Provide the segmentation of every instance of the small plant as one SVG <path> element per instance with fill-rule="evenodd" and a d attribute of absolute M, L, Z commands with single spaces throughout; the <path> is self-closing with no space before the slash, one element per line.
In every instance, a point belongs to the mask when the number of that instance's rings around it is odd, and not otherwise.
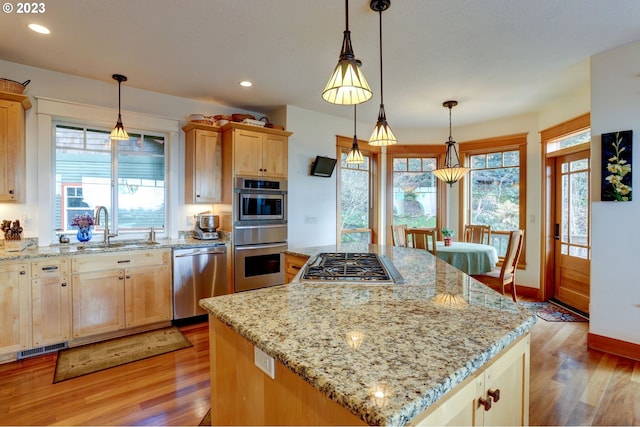
<path fill-rule="evenodd" d="M 87 214 L 83 214 L 81 215 L 77 215 L 73 217 L 71 221 L 71 225 L 76 226 L 80 228 L 86 228 L 90 226 L 94 225 L 94 218 L 91 216 Z"/>
<path fill-rule="evenodd" d="M 454 236 L 455 233 L 454 230 L 446 227 L 441 230 L 442 235 L 446 238 L 450 238 Z"/>

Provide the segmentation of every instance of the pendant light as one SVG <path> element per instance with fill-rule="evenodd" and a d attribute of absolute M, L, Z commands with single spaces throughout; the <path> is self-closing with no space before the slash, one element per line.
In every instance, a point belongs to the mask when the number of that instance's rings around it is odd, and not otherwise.
<path fill-rule="evenodd" d="M 359 148 L 356 133 L 356 126 L 357 122 L 356 117 L 356 110 L 357 106 L 354 104 L 354 137 L 351 150 L 349 152 L 345 161 L 348 164 L 364 164 L 364 158 Z"/>
<path fill-rule="evenodd" d="M 455 145 L 457 143 L 452 139 L 451 132 L 451 109 L 459 103 L 453 100 L 443 102 L 443 106 L 449 108 L 449 138 L 446 142 L 447 148 L 446 147 L 445 163 L 444 167 L 433 171 L 433 174 L 439 179 L 449 184 L 450 186 L 462 178 L 471 169 L 461 166 L 457 149 Z"/>
<path fill-rule="evenodd" d="M 338 63 L 325 88 L 322 94 L 322 98 L 326 101 L 330 103 L 342 105 L 352 105 L 361 103 L 369 100 L 372 96 L 372 92 L 364 76 L 358 68 L 352 46 L 350 37 L 348 13 L 348 0 L 345 1 L 346 28 L 344 34 L 342 47 Z"/>
<path fill-rule="evenodd" d="M 112 77 L 114 80 L 118 81 L 118 117 L 116 125 L 112 131 L 110 137 L 113 140 L 129 140 L 129 136 L 126 131 L 122 123 L 121 114 L 121 83 L 127 81 L 127 77 L 123 75 L 119 74 L 113 74 Z"/>
<path fill-rule="evenodd" d="M 382 12 L 390 7 L 390 0 L 371 0 L 370 5 L 371 9 L 379 13 L 379 40 L 380 62 L 380 98 L 381 96 L 380 106 L 377 123 L 369 140 L 369 144 L 375 146 L 383 146 L 396 144 L 397 140 L 390 127 L 387 121 L 384 107 L 383 92 L 383 71 L 382 48 Z"/>

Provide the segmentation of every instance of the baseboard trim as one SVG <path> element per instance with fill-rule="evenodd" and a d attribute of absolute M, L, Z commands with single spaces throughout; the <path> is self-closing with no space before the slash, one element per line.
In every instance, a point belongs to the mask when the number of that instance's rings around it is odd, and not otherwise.
<path fill-rule="evenodd" d="M 588 333 L 587 340 L 588 348 L 590 349 L 597 350 L 635 360 L 640 362 L 640 344 L 632 343 L 612 338 L 590 333 Z"/>
<path fill-rule="evenodd" d="M 539 289 L 526 286 L 524 286 L 516 285 L 516 292 L 518 296 L 521 296 L 529 298 L 538 298 L 538 293 Z"/>

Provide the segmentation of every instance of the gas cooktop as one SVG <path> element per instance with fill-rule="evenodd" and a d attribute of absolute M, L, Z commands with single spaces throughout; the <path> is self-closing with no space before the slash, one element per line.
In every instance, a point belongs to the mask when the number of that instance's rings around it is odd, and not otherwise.
<path fill-rule="evenodd" d="M 301 277 L 302 281 L 337 281 L 373 283 L 399 284 L 404 283 L 404 279 L 393 265 L 387 257 L 371 253 L 321 253 L 314 259 L 308 263 Z"/>

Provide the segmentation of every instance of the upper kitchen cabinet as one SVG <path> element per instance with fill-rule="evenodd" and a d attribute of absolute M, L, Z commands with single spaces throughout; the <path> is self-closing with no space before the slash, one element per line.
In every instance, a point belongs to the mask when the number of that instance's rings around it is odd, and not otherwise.
<path fill-rule="evenodd" d="M 28 96 L 4 92 L 0 92 L 0 202 L 24 202 L 25 196 L 25 111 L 32 107 Z"/>
<path fill-rule="evenodd" d="M 270 128 L 264 128 L 236 123 L 228 123 L 222 127 L 223 142 L 226 168 L 229 152 L 233 153 L 231 162 L 233 176 L 247 176 L 281 178 L 286 178 L 288 170 L 288 137 L 293 133 Z"/>
<path fill-rule="evenodd" d="M 185 140 L 185 193 L 186 203 L 221 203 L 221 146 L 219 128 L 195 123 L 189 123 L 182 128 L 186 135 Z"/>

